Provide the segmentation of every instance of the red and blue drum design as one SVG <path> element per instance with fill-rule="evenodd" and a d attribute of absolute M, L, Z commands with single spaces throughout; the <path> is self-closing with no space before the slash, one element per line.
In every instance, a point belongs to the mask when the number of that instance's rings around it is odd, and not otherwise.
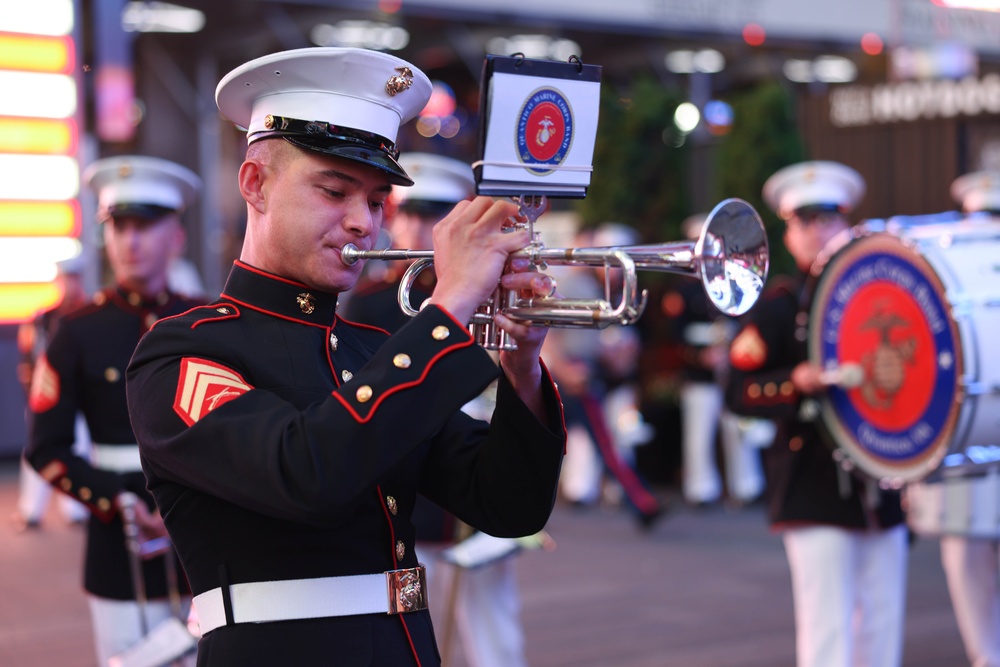
<path fill-rule="evenodd" d="M 540 175 L 550 174 L 555 170 L 549 165 L 561 165 L 566 158 L 573 142 L 574 126 L 572 109 L 564 95 L 553 87 L 542 87 L 532 92 L 519 110 L 515 140 L 520 161 L 526 165 L 544 165 L 540 167 L 528 167 L 530 172 Z"/>
<path fill-rule="evenodd" d="M 810 314 L 809 359 L 829 369 L 857 364 L 864 372 L 860 385 L 849 388 L 830 386 L 822 401 L 822 421 L 837 447 L 868 476 L 896 485 L 924 477 L 938 466 L 948 450 L 961 404 L 960 381 L 962 374 L 961 342 L 942 283 L 928 261 L 895 235 L 875 233 L 850 242 L 828 261 L 817 288 Z"/>

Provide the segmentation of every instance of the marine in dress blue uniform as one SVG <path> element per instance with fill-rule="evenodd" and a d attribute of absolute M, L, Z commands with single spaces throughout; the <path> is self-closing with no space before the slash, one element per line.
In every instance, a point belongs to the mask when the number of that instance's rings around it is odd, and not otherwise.
<path fill-rule="evenodd" d="M 497 406 L 491 425 L 459 411 L 499 375 L 496 363 L 471 339 L 465 320 L 434 302 L 393 335 L 337 316 L 338 289 L 294 279 L 301 266 L 281 265 L 278 274 L 242 260 L 235 263 L 222 295 L 211 305 L 159 323 L 141 342 L 128 371 L 128 396 L 147 478 L 190 579 L 203 634 L 198 650 L 198 665 L 436 665 L 440 662 L 414 549 L 416 536 L 409 518 L 419 493 L 471 524 L 498 536 L 520 536 L 540 531 L 551 511 L 565 439 L 559 398 L 543 369 L 535 400 L 524 403 L 520 373 L 500 372 Z M 320 244 L 300 246 L 303 263 L 349 235 L 359 247 L 371 247 L 378 230 L 384 182 L 406 185 L 413 182 L 396 160 L 394 141 L 398 126 L 416 115 L 428 99 L 431 84 L 417 68 L 392 56 L 358 49 L 316 48 L 272 54 L 243 65 L 223 79 L 216 94 L 222 114 L 249 130 L 250 151 L 267 151 L 286 166 L 280 173 L 258 152 L 241 168 L 241 189 L 248 202 L 248 239 L 242 256 L 269 262 L 268 248 L 256 244 L 277 193 L 269 183 L 302 168 L 306 198 L 320 202 L 320 220 L 331 220 Z M 511 206 L 489 200 L 472 203 L 465 211 L 514 212 Z M 346 290 L 358 277 L 340 263 L 329 271 Z M 527 350 L 533 345 L 532 332 L 520 331 Z M 545 283 L 542 277 L 524 273 L 521 279 Z M 440 281 L 434 298 L 448 299 Z M 317 271 L 309 280 L 326 281 Z"/>
<path fill-rule="evenodd" d="M 63 317 L 33 372 L 29 401 L 30 440 L 25 457 L 49 484 L 84 504 L 90 510 L 84 570 L 84 587 L 90 597 L 100 664 L 142 638 L 137 619 L 138 606 L 103 604 L 99 601 L 135 601 L 122 522 L 116 501 L 123 492 L 135 493 L 153 511 L 154 502 L 147 490 L 126 405 L 125 371 L 138 341 L 158 319 L 187 311 L 198 304 L 167 291 L 165 270 L 170 249 L 163 239 L 181 239 L 180 214 L 195 197 L 201 180 L 186 168 L 164 160 L 142 156 L 125 156 L 96 161 L 84 172 L 84 179 L 99 196 L 98 218 L 102 222 L 116 284 L 97 293 L 90 304 Z M 146 596 L 152 600 L 168 597 L 163 556 L 144 562 Z M 121 250 L 122 242 L 112 240 L 115 225 L 155 228 L 156 244 L 131 244 L 129 250 Z M 76 413 L 84 414 L 93 445 L 90 460 L 74 453 Z M 127 633 L 124 618 L 105 621 L 104 608 L 122 609 L 128 618 L 135 616 L 137 633 Z"/>
<path fill-rule="evenodd" d="M 897 665 L 901 663 L 906 571 L 906 534 L 898 491 L 879 491 L 877 484 L 848 473 L 836 462 L 817 422 L 818 411 L 810 398 L 824 390 L 817 378 L 822 370 L 807 363 L 809 303 L 819 265 L 813 264 L 832 236 L 848 227 L 847 215 L 864 194 L 864 182 L 854 170 L 838 163 L 819 161 L 796 164 L 778 171 L 764 184 L 764 199 L 786 222 L 785 241 L 799 268 L 797 275 L 775 280 L 752 311 L 743 320 L 731 346 L 726 404 L 737 414 L 772 419 L 778 424 L 774 444 L 764 451 L 769 519 L 773 530 L 783 536 L 792 576 L 796 621 L 797 666 L 802 667 L 825 665 Z"/>

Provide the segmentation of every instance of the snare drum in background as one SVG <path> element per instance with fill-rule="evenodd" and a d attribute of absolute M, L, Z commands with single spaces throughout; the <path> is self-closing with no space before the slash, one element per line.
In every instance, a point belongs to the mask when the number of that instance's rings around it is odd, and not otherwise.
<path fill-rule="evenodd" d="M 905 503 L 908 524 L 913 531 L 925 536 L 955 535 L 986 539 L 1000 539 L 1000 467 L 990 467 L 985 470 L 960 474 L 946 465 L 941 470 L 940 478 L 932 483 L 918 482 L 907 484 L 905 491 Z"/>
<path fill-rule="evenodd" d="M 855 237 L 829 257 L 817 286 L 810 312 L 809 359 L 829 369 L 858 365 L 862 371 L 858 386 L 829 388 L 821 402 L 821 420 L 835 447 L 835 456 L 886 486 L 895 488 L 927 477 L 946 464 L 958 474 L 981 472 L 999 458 L 1000 437 L 1000 221 L 988 218 L 940 224 L 884 226 L 892 232 L 874 231 L 874 225 L 852 230 Z"/>

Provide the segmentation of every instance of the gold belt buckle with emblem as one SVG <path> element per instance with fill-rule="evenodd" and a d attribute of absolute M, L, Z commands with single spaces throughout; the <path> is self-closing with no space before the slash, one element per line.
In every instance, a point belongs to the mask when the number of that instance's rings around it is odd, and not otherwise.
<path fill-rule="evenodd" d="M 388 614 L 393 615 L 426 609 L 427 605 L 426 580 L 425 569 L 422 565 L 416 568 L 400 569 L 386 572 L 389 607 Z"/>

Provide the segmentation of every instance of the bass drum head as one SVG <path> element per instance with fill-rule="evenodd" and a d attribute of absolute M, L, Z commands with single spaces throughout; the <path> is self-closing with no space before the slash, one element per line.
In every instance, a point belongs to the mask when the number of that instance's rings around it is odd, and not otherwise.
<path fill-rule="evenodd" d="M 832 385 L 821 400 L 821 422 L 837 449 L 867 475 L 894 487 L 922 478 L 937 468 L 947 453 L 961 406 L 960 383 L 963 362 L 958 328 L 952 318 L 943 283 L 928 262 L 899 237 L 885 233 L 873 233 L 850 242 L 829 259 L 817 285 L 810 312 L 809 359 L 827 369 L 859 366 L 863 373 L 858 385 L 847 389 Z"/>

